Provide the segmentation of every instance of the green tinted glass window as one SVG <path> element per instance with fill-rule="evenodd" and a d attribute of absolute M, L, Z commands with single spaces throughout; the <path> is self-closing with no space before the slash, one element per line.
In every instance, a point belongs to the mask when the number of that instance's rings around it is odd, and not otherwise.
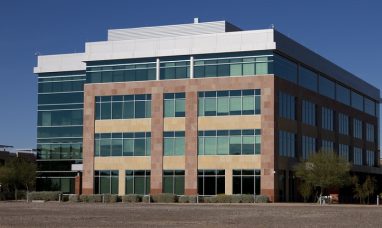
<path fill-rule="evenodd" d="M 172 138 L 165 138 L 164 141 L 164 155 L 166 156 L 173 155 L 174 141 L 174 139 Z"/>
<path fill-rule="evenodd" d="M 174 117 L 175 115 L 175 101 L 173 100 L 166 100 L 164 101 L 165 103 L 165 117 Z"/>

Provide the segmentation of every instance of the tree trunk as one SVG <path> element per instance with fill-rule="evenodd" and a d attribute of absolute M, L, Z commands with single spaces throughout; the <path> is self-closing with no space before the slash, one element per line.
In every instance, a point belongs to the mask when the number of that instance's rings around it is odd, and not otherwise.
<path fill-rule="evenodd" d="M 14 197 L 15 195 L 15 200 L 17 200 L 18 190 L 16 186 L 14 189 L 15 191 L 14 195 L 15 193 Z"/>

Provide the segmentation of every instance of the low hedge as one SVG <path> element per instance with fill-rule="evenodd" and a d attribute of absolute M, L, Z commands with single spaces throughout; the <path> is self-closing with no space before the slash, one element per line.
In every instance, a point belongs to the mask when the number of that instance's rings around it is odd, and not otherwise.
<path fill-rule="evenodd" d="M 69 196 L 68 201 L 71 202 L 80 202 L 80 196 L 77 194 L 72 194 L 70 195 Z"/>
<path fill-rule="evenodd" d="M 28 195 L 28 200 L 30 201 L 35 200 L 52 201 L 58 201 L 60 196 L 58 196 L 62 194 L 62 192 L 56 191 L 41 191 L 37 192 L 30 192 Z"/>
<path fill-rule="evenodd" d="M 130 194 L 122 196 L 122 202 L 129 203 L 133 203 L 142 202 L 142 195 L 134 194 Z"/>
<path fill-rule="evenodd" d="M 114 203 L 118 202 L 118 195 L 112 194 L 105 194 L 100 196 L 103 196 L 103 202 L 108 203 Z"/>
<path fill-rule="evenodd" d="M 182 195 L 184 196 L 179 196 L 178 201 L 180 203 L 197 203 L 197 196 L 192 196 Z"/>
<path fill-rule="evenodd" d="M 255 203 L 269 203 L 270 201 L 269 197 L 264 195 L 257 195 L 255 198 Z"/>
<path fill-rule="evenodd" d="M 161 203 L 176 203 L 178 200 L 178 196 L 174 194 L 166 193 L 162 193 L 160 194 L 152 195 L 151 198 L 152 202 Z"/>
<path fill-rule="evenodd" d="M 80 202 L 93 203 L 97 202 L 99 202 L 97 203 L 102 202 L 102 195 L 96 194 L 92 194 L 94 195 L 80 195 Z"/>
<path fill-rule="evenodd" d="M 15 200 L 15 194 L 14 192 L 10 192 L 6 191 L 4 192 L 0 192 L 0 201 L 11 200 Z M 19 190 L 17 193 L 17 200 L 26 200 L 27 198 L 27 192 L 24 190 Z"/>
<path fill-rule="evenodd" d="M 269 198 L 266 196 L 262 195 L 258 195 L 254 197 L 253 195 L 247 195 L 243 194 L 245 195 L 221 195 L 206 197 L 201 197 L 199 201 L 201 202 L 208 203 L 254 203 L 267 203 L 269 202 Z"/>
<path fill-rule="evenodd" d="M 148 203 L 153 202 L 150 195 L 144 195 L 142 198 L 142 202 L 144 203 Z"/>

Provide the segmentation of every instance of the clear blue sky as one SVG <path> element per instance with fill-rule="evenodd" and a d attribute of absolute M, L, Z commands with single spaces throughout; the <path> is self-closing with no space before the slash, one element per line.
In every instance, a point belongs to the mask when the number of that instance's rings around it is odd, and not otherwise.
<path fill-rule="evenodd" d="M 36 65 L 35 51 L 44 54 L 56 54 L 76 52 L 84 52 L 84 42 L 106 40 L 107 29 L 162 25 L 184 23 L 191 23 L 194 17 L 199 17 L 201 21 L 226 20 L 244 29 L 256 29 L 269 28 L 272 23 L 280 31 L 377 87 L 382 88 L 381 68 L 382 64 L 382 1 L 354 0 L 341 1 L 327 0 L 313 1 L 299 0 L 280 1 L 270 0 L 266 1 L 248 0 L 223 0 L 219 1 L 197 0 L 188 1 L 174 0 L 148 1 L 144 0 L 134 1 L 128 0 L 122 1 L 58 0 L 54 1 L 44 0 L 23 1 L 19 0 L 1 0 L 0 5 L 0 144 L 13 145 L 17 148 L 34 148 L 36 144 L 36 132 L 37 80 L 31 69 Z"/>

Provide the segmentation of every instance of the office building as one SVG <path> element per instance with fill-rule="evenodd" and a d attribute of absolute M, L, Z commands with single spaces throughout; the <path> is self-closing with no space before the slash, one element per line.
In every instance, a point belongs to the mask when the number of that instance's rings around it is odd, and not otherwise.
<path fill-rule="evenodd" d="M 303 161 L 318 150 L 331 150 L 352 163 L 352 172 L 376 175 L 380 175 L 379 160 L 379 110 L 380 90 L 273 29 L 253 30 L 245 31 L 225 21 L 188 24 L 109 30 L 107 41 L 85 43 L 85 52 L 70 54 L 39 56 L 34 72 L 38 75 L 38 153 L 39 175 L 37 185 L 40 190 L 60 190 L 73 193 L 81 188 L 83 194 L 110 193 L 123 195 L 132 193 L 141 194 L 174 193 L 179 195 L 260 194 L 269 196 L 272 201 L 295 201 L 297 193 L 293 167 L 297 162 Z"/>

